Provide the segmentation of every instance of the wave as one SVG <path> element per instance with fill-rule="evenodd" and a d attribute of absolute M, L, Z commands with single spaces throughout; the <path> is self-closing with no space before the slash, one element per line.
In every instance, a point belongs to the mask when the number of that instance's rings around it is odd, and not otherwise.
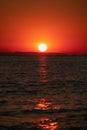
<path fill-rule="evenodd" d="M 23 124 L 12 126 L 0 126 L 0 130 L 45 130 L 43 128 L 39 128 L 37 125 L 30 123 L 32 124 L 28 123 L 27 124 Z M 75 127 L 63 128 L 59 128 L 55 130 L 87 130 L 87 126 L 83 127 Z M 31 126 L 32 125 L 34 126 Z M 49 130 L 50 130 L 50 129 L 49 128 Z"/>
<path fill-rule="evenodd" d="M 34 109 L 30 110 L 28 109 L 20 111 L 24 114 L 28 114 L 32 113 L 36 114 L 34 113 L 39 113 L 42 114 L 40 113 L 44 114 L 42 113 L 46 114 L 47 112 L 47 114 L 56 113 L 61 113 L 74 112 L 80 112 L 85 111 L 83 112 L 87 111 L 87 108 L 80 108 L 76 109 L 58 109 L 60 110 L 55 109 L 41 110 Z"/>
<path fill-rule="evenodd" d="M 12 116 L 15 115 L 13 116 L 18 115 L 22 114 L 20 115 L 33 114 L 50 114 L 48 115 L 53 114 L 58 114 L 56 113 L 61 114 L 66 113 L 70 113 L 74 112 L 74 115 L 76 111 L 76 113 L 79 112 L 86 112 L 87 110 L 87 108 L 80 108 L 78 109 L 62 109 L 58 110 L 54 109 L 44 110 L 40 110 L 34 109 L 30 110 L 28 109 L 24 110 L 20 110 L 20 111 L 16 109 L 12 111 L 13 110 L 9 111 L 6 111 L 0 112 L 0 116 Z"/>

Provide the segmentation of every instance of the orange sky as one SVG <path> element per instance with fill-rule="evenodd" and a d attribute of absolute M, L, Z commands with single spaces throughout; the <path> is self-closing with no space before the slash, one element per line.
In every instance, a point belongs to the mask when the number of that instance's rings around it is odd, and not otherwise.
<path fill-rule="evenodd" d="M 23 51 L 36 52 L 38 51 L 37 47 L 40 42 L 44 42 L 47 43 L 48 47 L 48 52 L 54 52 L 63 53 L 61 52 L 68 53 L 87 53 L 87 24 L 86 26 L 87 20 L 87 9 L 86 4 L 87 6 L 87 1 L 85 0 L 0 0 L 0 51 Z"/>

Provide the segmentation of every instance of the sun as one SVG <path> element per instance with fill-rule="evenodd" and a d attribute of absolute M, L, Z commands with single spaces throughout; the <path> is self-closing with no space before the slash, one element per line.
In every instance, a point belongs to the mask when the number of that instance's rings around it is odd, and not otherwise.
<path fill-rule="evenodd" d="M 47 45 L 45 43 L 41 43 L 40 45 L 39 43 L 38 50 L 41 52 L 46 52 L 47 48 Z"/>

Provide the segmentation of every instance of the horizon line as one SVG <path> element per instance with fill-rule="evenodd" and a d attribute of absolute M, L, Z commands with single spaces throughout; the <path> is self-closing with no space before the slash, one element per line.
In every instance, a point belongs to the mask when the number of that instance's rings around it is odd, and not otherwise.
<path fill-rule="evenodd" d="M 62 52 L 61 53 L 55 52 L 28 52 L 22 51 L 18 51 L 10 52 L 12 51 L 6 52 L 2 51 L 4 52 L 0 52 L 0 55 L 58 55 L 62 56 L 63 55 L 68 55 L 66 56 L 71 55 L 87 55 L 87 53 L 82 53 L 70 52 L 66 53 Z"/>

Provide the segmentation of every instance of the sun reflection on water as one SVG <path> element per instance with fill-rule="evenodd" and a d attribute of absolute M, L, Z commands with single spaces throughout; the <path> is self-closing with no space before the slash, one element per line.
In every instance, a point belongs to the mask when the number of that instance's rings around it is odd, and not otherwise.
<path fill-rule="evenodd" d="M 35 109 L 37 110 L 41 110 L 45 111 L 48 110 L 53 110 L 51 111 L 55 110 L 53 111 L 57 110 L 60 110 L 61 108 L 61 106 L 57 104 L 51 103 L 53 102 L 48 101 L 44 98 L 40 98 L 42 99 L 39 99 L 36 103 Z"/>
<path fill-rule="evenodd" d="M 48 82 L 47 77 L 47 68 L 46 57 L 45 56 L 41 56 L 40 58 L 39 56 L 39 64 L 38 68 L 39 76 L 39 80 L 41 83 L 45 83 Z"/>
<path fill-rule="evenodd" d="M 51 104 L 51 102 L 47 102 L 43 97 L 38 104 L 37 102 L 35 109 L 40 110 L 48 110 Z"/>
<path fill-rule="evenodd" d="M 52 119 L 46 118 L 42 118 L 38 124 L 38 126 L 44 130 L 56 130 L 57 127 L 58 129 L 58 122 L 54 121 L 50 120 Z"/>
<path fill-rule="evenodd" d="M 50 101 L 45 98 L 39 98 L 41 99 L 37 99 L 36 104 L 34 109 L 37 110 L 39 110 L 43 112 L 44 114 L 44 111 L 50 111 L 53 110 L 51 111 L 58 109 L 60 109 L 60 106 L 56 104 L 57 105 L 54 104 Z M 49 82 L 48 81 L 48 73 L 47 75 L 48 72 L 47 67 L 46 56 L 40 56 L 39 59 L 38 73 L 39 75 L 39 81 L 41 84 Z M 58 121 L 57 123 L 54 119 L 53 121 L 49 116 L 49 118 L 43 117 L 44 118 L 40 118 L 40 120 L 38 122 L 38 127 L 44 130 L 56 130 L 58 127 Z"/>

